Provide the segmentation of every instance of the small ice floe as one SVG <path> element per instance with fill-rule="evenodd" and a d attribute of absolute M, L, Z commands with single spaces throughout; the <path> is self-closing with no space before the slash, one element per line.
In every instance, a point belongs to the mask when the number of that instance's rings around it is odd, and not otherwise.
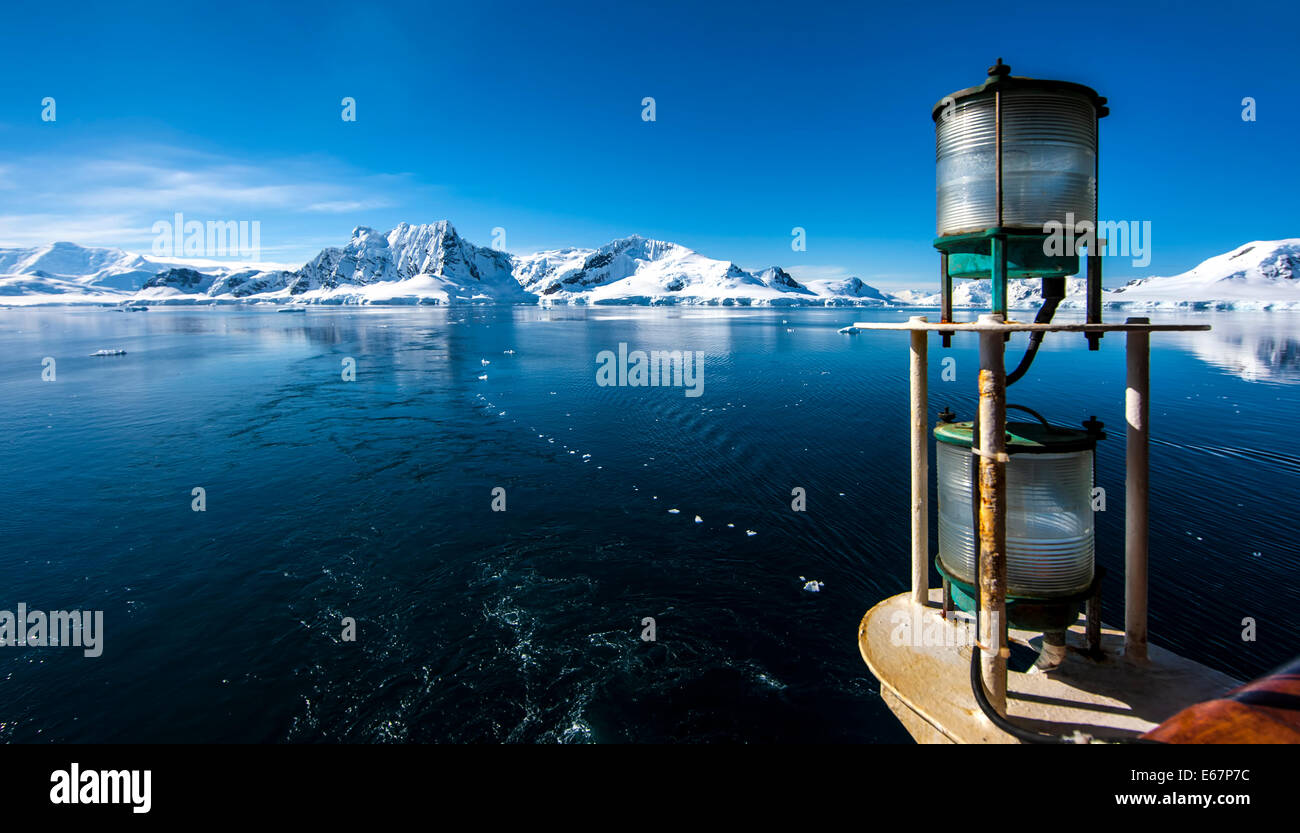
<path fill-rule="evenodd" d="M 116 349 L 112 350 L 106 349 L 102 349 L 88 355 L 92 357 L 113 356 L 125 355 L 126 351 L 123 349 Z"/>
<path fill-rule="evenodd" d="M 503 354 L 508 355 L 514 355 L 516 352 L 512 349 L 508 349 L 504 351 L 503 350 Z"/>
<path fill-rule="evenodd" d="M 584 461 L 590 459 L 592 455 L 589 453 L 585 453 L 581 456 L 584 460 Z"/>
<path fill-rule="evenodd" d="M 702 518 L 698 515 L 696 515 L 694 519 L 695 523 L 699 524 L 703 523 Z"/>
<path fill-rule="evenodd" d="M 728 523 L 727 526 L 729 528 L 734 528 L 734 523 Z"/>
<path fill-rule="evenodd" d="M 481 366 L 487 367 L 486 366 L 490 365 L 490 361 L 486 359 L 481 359 Z"/>
<path fill-rule="evenodd" d="M 816 580 L 807 580 L 804 576 L 800 576 L 799 579 L 804 582 L 802 590 L 815 593 L 819 592 L 824 585 L 824 582 Z"/>
<path fill-rule="evenodd" d="M 679 514 L 680 510 L 676 508 L 672 508 L 672 509 L 667 510 L 669 514 Z"/>
<path fill-rule="evenodd" d="M 839 329 L 837 332 L 843 334 L 856 334 L 861 332 L 860 328 L 852 325 L 849 325 Z"/>
<path fill-rule="evenodd" d="M 489 378 L 487 374 L 482 374 L 477 377 L 481 381 L 485 381 Z"/>
<path fill-rule="evenodd" d="M 747 529 L 746 531 L 746 535 L 750 537 L 757 535 L 757 532 L 753 530 Z"/>

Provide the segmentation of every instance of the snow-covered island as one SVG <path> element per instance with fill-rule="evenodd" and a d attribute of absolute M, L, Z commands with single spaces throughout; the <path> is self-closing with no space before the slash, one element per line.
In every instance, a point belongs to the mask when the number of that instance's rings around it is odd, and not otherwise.
<path fill-rule="evenodd" d="M 800 282 L 779 266 L 750 272 L 729 261 L 711 259 L 681 245 L 631 235 L 595 249 L 569 248 L 518 256 L 468 242 L 446 221 L 422 225 L 401 224 L 386 233 L 358 226 L 343 248 L 326 248 L 297 270 L 158 259 L 113 248 L 87 247 L 65 242 L 30 248 L 0 248 L 0 306 L 234 303 L 446 305 L 479 303 L 808 306 L 936 307 L 937 291 L 884 292 L 855 277 Z M 1160 309 L 1300 309 L 1300 239 L 1252 242 L 1209 259 L 1182 275 L 1138 279 L 1104 293 L 1106 306 Z M 989 281 L 967 281 L 954 287 L 954 304 L 960 307 L 988 307 Z M 1037 308 L 1040 299 L 1038 281 L 1012 281 L 1009 294 L 1012 308 Z M 1070 278 L 1065 308 L 1083 306 L 1083 280 Z"/>

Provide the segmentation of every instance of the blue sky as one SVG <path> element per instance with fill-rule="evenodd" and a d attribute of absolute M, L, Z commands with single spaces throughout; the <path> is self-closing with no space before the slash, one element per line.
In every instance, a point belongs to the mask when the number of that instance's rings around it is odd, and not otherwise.
<path fill-rule="evenodd" d="M 751 269 L 777 263 L 806 278 L 854 274 L 883 287 L 936 285 L 932 104 L 947 93 L 983 81 L 986 67 L 1001 55 L 1016 73 L 1086 82 L 1110 99 L 1113 114 L 1102 122 L 1102 218 L 1152 222 L 1152 260 L 1145 270 L 1111 258 L 1108 283 L 1139 275 L 1173 274 L 1249 240 L 1300 236 L 1296 198 L 1300 68 L 1293 49 L 1300 13 L 1289 3 L 894 4 L 652 3 L 537 4 L 478 2 L 398 4 L 140 3 L 11 4 L 0 32 L 5 77 L 0 89 L 0 245 L 34 245 L 59 239 L 148 251 L 153 222 L 183 211 L 187 219 L 260 221 L 263 260 L 293 263 L 347 239 L 353 227 L 449 219 L 470 240 L 486 246 L 500 226 L 509 251 L 601 244 L 632 233 L 671 240 Z M 41 100 L 55 97 L 57 121 L 42 122 Z M 807 231 L 807 250 L 791 251 L 791 228 Z M 1257 100 L 1257 122 L 1240 118 L 1246 95 Z M 656 98 L 656 122 L 643 122 L 641 100 Z M 356 122 L 340 118 L 345 95 L 356 99 Z"/>

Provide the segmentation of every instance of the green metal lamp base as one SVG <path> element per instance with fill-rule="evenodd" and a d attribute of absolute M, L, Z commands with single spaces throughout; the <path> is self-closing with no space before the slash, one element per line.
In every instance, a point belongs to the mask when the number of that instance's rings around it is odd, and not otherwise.
<path fill-rule="evenodd" d="M 1097 569 L 1092 586 L 1084 592 L 1068 596 L 1049 599 L 1010 595 L 1006 595 L 1006 611 L 1009 627 L 1041 632 L 1066 630 L 1077 621 L 1081 605 L 1092 600 L 1099 595 L 1101 571 Z M 973 614 L 977 606 L 978 591 L 973 585 L 956 578 L 946 570 L 937 556 L 934 563 L 943 580 L 944 589 L 945 611 L 954 605 L 959 609 Z M 1093 618 L 1093 607 L 1100 607 L 1089 604 L 1089 620 Z"/>
<path fill-rule="evenodd" d="M 1078 254 L 1058 255 L 1046 255 L 1048 235 L 1040 232 L 1015 231 L 992 229 L 986 231 L 941 237 L 934 240 L 934 247 L 948 255 L 948 272 L 950 277 L 957 279 L 992 279 L 995 269 L 991 238 L 998 237 L 1004 240 L 1008 279 L 1072 276 L 1080 271 Z"/>

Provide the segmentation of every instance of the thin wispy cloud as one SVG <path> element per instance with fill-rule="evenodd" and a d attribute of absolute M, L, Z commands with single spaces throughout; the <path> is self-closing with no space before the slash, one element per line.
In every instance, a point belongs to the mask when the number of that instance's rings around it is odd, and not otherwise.
<path fill-rule="evenodd" d="M 182 213 L 189 220 L 249 220 L 279 227 L 284 233 L 275 236 L 272 247 L 290 251 L 298 246 L 295 217 L 311 215 L 361 215 L 397 205 L 397 199 L 426 195 L 435 190 L 404 174 L 384 174 L 354 170 L 333 160 L 318 157 L 282 159 L 252 163 L 218 155 L 165 146 L 141 146 L 78 157 L 34 155 L 12 160 L 0 169 L 0 245 L 39 245 L 63 239 L 83 244 L 147 248 L 154 236 L 153 225 Z"/>

